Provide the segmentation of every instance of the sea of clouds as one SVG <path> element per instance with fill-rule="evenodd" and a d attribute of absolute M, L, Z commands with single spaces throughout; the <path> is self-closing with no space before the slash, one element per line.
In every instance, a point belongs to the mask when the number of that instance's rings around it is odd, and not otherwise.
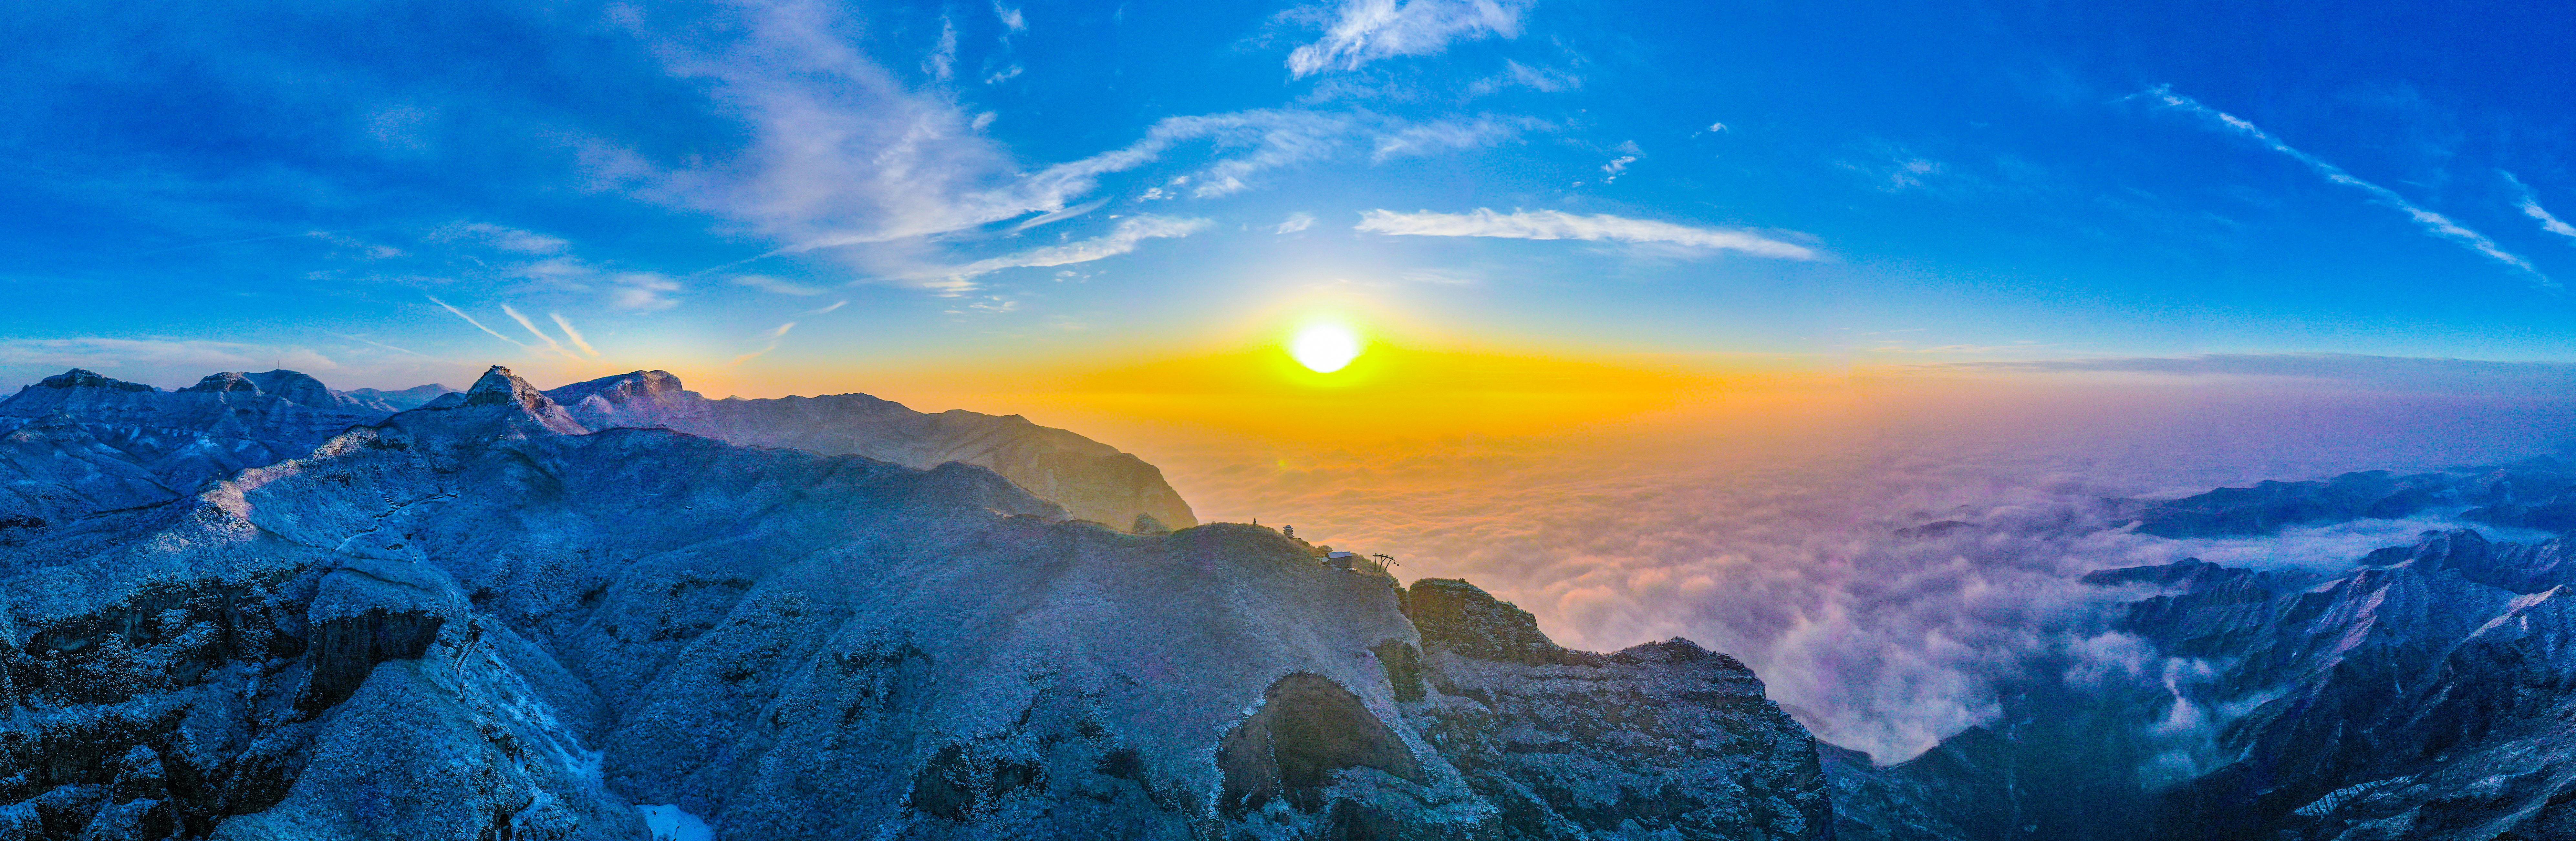
<path fill-rule="evenodd" d="M 2576 429 L 2576 399 L 2276 381 L 2077 381 L 2046 378 L 1845 390 L 1732 405 L 1723 397 L 1682 411 L 1537 434 L 1355 442 L 1158 434 L 1136 450 L 1161 466 L 1206 519 L 1296 526 L 1299 536 L 1340 547 L 1396 555 L 1399 577 L 1463 577 L 1531 611 L 1560 643 L 1602 651 L 1679 635 L 1745 660 L 1822 738 L 1896 762 L 1999 714 L 1998 688 L 2039 669 L 2155 674 L 2181 665 L 2152 663 L 2142 645 L 2107 628 L 2108 608 L 2140 595 L 2079 584 L 2086 571 L 2199 557 L 2240 567 L 2340 570 L 2374 547 L 2411 543 L 2420 530 L 2461 526 L 2445 510 L 2406 520 L 2353 522 L 2246 539 L 2170 540 L 2128 532 L 2110 499 L 2172 497 L 2268 479 L 2301 480 L 2372 468 L 2407 472 L 2497 464 L 2561 450 Z M 1947 519 L 1973 524 L 1933 536 L 1903 537 L 1896 530 Z"/>

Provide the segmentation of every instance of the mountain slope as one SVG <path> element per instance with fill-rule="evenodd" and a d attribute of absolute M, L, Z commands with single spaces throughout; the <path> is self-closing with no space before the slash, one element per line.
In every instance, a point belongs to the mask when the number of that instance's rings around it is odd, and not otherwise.
<path fill-rule="evenodd" d="M 309 457 L 247 471 L 191 498 L 49 526 L 0 554 L 12 646 L 3 688 L 19 712 L 0 727 L 0 826 L 30 837 L 401 838 L 643 838 L 635 803 L 677 804 L 732 838 L 1324 837 L 1589 838 L 1824 838 L 1829 825 L 1811 741 L 1734 661 L 1676 641 L 1604 656 L 1555 649 L 1519 612 L 1457 582 L 1395 590 L 1387 579 L 1331 569 L 1273 530 L 1221 523 L 1160 535 L 1130 535 L 1078 520 L 985 469 L 950 463 L 926 471 L 861 457 L 748 447 L 653 428 L 588 432 L 552 399 L 497 369 L 465 393 L 332 438 Z M 1496 627 L 1521 643 L 1507 651 L 1463 644 Z"/>
<path fill-rule="evenodd" d="M 1142 513 L 1170 529 L 1198 524 L 1187 503 L 1167 485 L 1158 469 L 1134 456 L 1065 430 L 1039 426 L 1019 416 L 994 416 L 956 410 L 931 415 L 864 394 L 748 400 L 735 398 L 718 401 L 685 390 L 677 378 L 662 371 L 642 371 L 563 386 L 546 393 L 591 428 L 658 427 L 760 446 L 790 447 L 828 454 L 856 454 L 918 467 L 956 461 L 989 468 L 1034 493 L 1065 506 L 1074 516 L 1128 529 Z"/>
<path fill-rule="evenodd" d="M 194 492 L 205 483 L 241 470 L 299 456 L 349 426 L 378 421 L 393 411 L 384 404 L 335 392 L 308 376 L 290 371 L 216 373 L 173 393 L 76 369 L 25 387 L 0 405 L 0 473 L 15 480 L 0 485 L 0 522 L 55 521 L 100 510 L 166 502 Z"/>
<path fill-rule="evenodd" d="M 2534 545 L 2492 542 L 2473 531 L 2425 532 L 2418 544 L 2375 551 L 2342 574 L 2258 573 L 2199 561 L 2097 572 L 2086 583 L 2140 591 L 2112 627 L 2152 646 L 2165 665 L 2122 679 L 2027 683 L 2007 694 L 2005 731 L 1972 730 L 1913 760 L 1883 769 L 1848 751 L 1828 758 L 1845 839 L 2022 839 L 2180 838 L 2363 841 L 2367 839 L 2540 839 L 2576 835 L 2576 746 L 2565 725 L 2576 713 L 2576 578 L 2565 537 Z"/>

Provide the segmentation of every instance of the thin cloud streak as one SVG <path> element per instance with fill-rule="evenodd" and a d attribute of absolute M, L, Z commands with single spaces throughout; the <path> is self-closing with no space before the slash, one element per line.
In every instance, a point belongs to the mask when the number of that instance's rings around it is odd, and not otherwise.
<path fill-rule="evenodd" d="M 1337 18 L 1318 41 L 1295 49 L 1286 61 L 1293 76 L 1300 78 L 1328 70 L 1354 70 L 1369 62 L 1393 57 L 1433 55 L 1442 52 L 1454 40 L 1471 40 L 1493 35 L 1508 39 L 1518 37 L 1521 15 L 1529 4 L 1504 0 L 1344 0 Z"/>
<path fill-rule="evenodd" d="M 2536 192 L 2509 172 L 2500 172 L 2504 178 L 2516 188 L 2520 194 L 2516 206 L 2526 215 L 2539 222 L 2543 230 L 2556 235 L 2576 239 L 2576 225 L 2571 225 L 2552 214 L 2539 203 Z"/>
<path fill-rule="evenodd" d="M 455 315 L 494 338 L 525 350 L 534 350 L 527 345 L 509 338 L 490 328 L 459 309 L 433 296 L 424 295 L 424 297 Z"/>
<path fill-rule="evenodd" d="M 2391 189 L 2360 179 L 2335 165 L 2286 144 L 2247 120 L 2209 107 L 2193 99 L 2173 92 L 2169 86 L 2160 86 L 2140 95 L 2155 98 L 2166 106 L 2207 119 L 2233 133 L 2251 139 L 2310 168 L 2328 181 L 2362 190 L 2379 203 L 2404 213 L 2434 237 L 2450 240 L 2531 277 L 2536 285 L 2553 291 L 2562 287 L 2524 258 L 2506 251 L 2491 239 L 2444 216 L 2414 204 Z"/>
<path fill-rule="evenodd" d="M 542 341 L 549 351 L 576 361 L 580 361 L 580 357 L 566 349 L 552 338 L 537 328 L 532 321 L 508 305 L 504 304 L 500 307 L 505 313 Z"/>
<path fill-rule="evenodd" d="M 329 335 L 374 346 L 380 348 L 442 362 L 448 361 L 407 349 L 360 337 L 337 333 L 330 333 Z"/>
<path fill-rule="evenodd" d="M 1600 214 L 1585 216 L 1550 210 L 1501 213 L 1481 208 L 1465 214 L 1449 214 L 1427 211 L 1400 213 L 1383 209 L 1366 211 L 1355 230 L 1389 235 L 1510 238 L 1540 240 L 1615 241 L 1633 243 L 1667 243 L 1704 248 L 1740 251 L 1758 256 L 1798 260 L 1819 259 L 1813 249 L 1736 230 L 1705 228 Z"/>
<path fill-rule="evenodd" d="M 736 366 L 775 350 L 779 347 L 784 336 L 799 323 L 791 321 L 782 324 L 763 334 L 768 343 L 759 350 L 737 356 L 728 364 Z"/>
<path fill-rule="evenodd" d="M 1133 252 L 1146 239 L 1185 237 L 1211 227 L 1214 223 L 1208 219 L 1140 215 L 1121 220 L 1113 231 L 1100 237 L 974 262 L 940 271 L 928 285 L 949 296 L 976 289 L 973 278 L 1010 268 L 1055 266 L 1094 261 Z"/>
<path fill-rule="evenodd" d="M 598 358 L 600 354 L 573 325 L 568 319 L 558 313 L 549 313 L 551 317 L 579 349 L 592 358 Z"/>

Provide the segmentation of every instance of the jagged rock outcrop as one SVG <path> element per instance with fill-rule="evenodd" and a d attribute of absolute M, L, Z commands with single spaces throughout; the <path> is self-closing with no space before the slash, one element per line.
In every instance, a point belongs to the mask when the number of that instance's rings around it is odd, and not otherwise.
<path fill-rule="evenodd" d="M 662 371 L 641 371 L 564 386 L 547 392 L 579 422 L 595 429 L 618 427 L 665 428 L 753 445 L 798 448 L 826 454 L 856 454 L 922 468 L 953 461 L 987 467 L 1043 498 L 1057 502 L 1077 517 L 1124 528 L 1142 513 L 1169 527 L 1185 528 L 1198 523 L 1186 502 L 1167 484 L 1158 469 L 1136 457 L 1068 431 L 1035 425 L 1019 415 L 995 416 L 955 410 L 929 415 L 865 394 L 747 400 L 710 400 L 684 389 L 677 377 Z"/>
<path fill-rule="evenodd" d="M 1814 739 L 1764 694 L 1762 683 L 1738 661 L 1681 639 L 1644 644 L 1607 655 L 1563 649 L 1538 632 L 1529 614 L 1461 580 L 1422 580 L 1410 587 L 1404 605 L 1423 639 L 1417 662 L 1410 651 L 1381 649 L 1378 655 L 1392 677 L 1415 673 L 1430 691 L 1400 706 L 1474 791 L 1498 809 L 1499 838 L 1639 837 L 1804 839 L 1833 837 L 1829 795 Z"/>
<path fill-rule="evenodd" d="M 644 838 L 636 803 L 676 804 L 731 838 L 1630 838 L 1820 839 L 1828 830 L 1812 742 L 1733 660 L 1676 640 L 1604 656 L 1567 652 L 1517 624 L 1513 659 L 1478 659 L 1451 646 L 1484 623 L 1527 624 L 1525 615 L 1460 582 L 1396 591 L 1385 578 L 1333 569 L 1273 530 L 1225 523 L 1139 535 L 1083 521 L 984 468 L 948 463 L 923 470 L 863 457 L 744 446 L 660 429 L 589 430 L 552 399 L 498 368 L 467 391 L 329 438 L 308 456 L 248 470 L 172 503 L 91 514 L 0 550 L 0 588 L 11 643 L 0 688 L 17 712 L 0 723 L 0 831 L 47 838 Z"/>

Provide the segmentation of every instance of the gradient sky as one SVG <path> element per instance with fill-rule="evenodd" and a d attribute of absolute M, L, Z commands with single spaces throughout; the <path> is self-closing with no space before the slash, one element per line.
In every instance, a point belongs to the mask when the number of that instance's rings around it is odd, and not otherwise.
<path fill-rule="evenodd" d="M 460 380 L 497 361 L 560 379 L 661 366 L 712 392 L 756 395 L 865 388 L 836 372 L 1168 357 L 1259 347 L 1304 315 L 1337 312 L 1397 345 L 1686 360 L 1768 360 L 1795 367 L 2312 352 L 2531 361 L 2576 359 L 2576 226 L 2576 89 L 2564 84 L 2576 10 L 2542 4 L 2038 3 L 1614 3 L 1579 0 L 1039 3 L 16 4 L 0 23 L 0 377 L 22 381 L 75 364 L 170 387 L 217 369 L 299 367 L 343 388 Z"/>
<path fill-rule="evenodd" d="M 1287 524 L 1326 543 L 1401 556 L 1403 577 L 1464 575 L 1532 611 L 1559 641 L 1600 650 L 1681 634 L 1742 657 L 1827 737 L 1898 759 L 1994 714 L 1993 676 L 2099 652 L 2085 570 L 2195 555 L 2257 565 L 2335 565 L 2441 518 L 2206 545 L 2106 530 L 2100 499 L 2373 469 L 2460 468 L 2576 448 L 2576 301 L 2576 88 L 2566 84 L 2576 8 L 2504 3 L 1898 3 L 1443 0 L 606 4 L 602 3 L 10 4 L 0 20 L 0 386 L 79 367 L 172 388 L 214 371 L 298 368 L 340 388 L 462 384 L 499 362 L 544 385 L 654 367 L 714 396 L 873 392 L 927 408 L 1013 412 L 1090 435 L 1157 463 L 1204 519 Z M 1342 373 L 1300 374 L 1279 351 L 1289 330 L 1325 315 L 1356 325 L 1373 345 Z M 1894 530 L 1949 516 L 1986 528 L 1936 542 Z"/>

